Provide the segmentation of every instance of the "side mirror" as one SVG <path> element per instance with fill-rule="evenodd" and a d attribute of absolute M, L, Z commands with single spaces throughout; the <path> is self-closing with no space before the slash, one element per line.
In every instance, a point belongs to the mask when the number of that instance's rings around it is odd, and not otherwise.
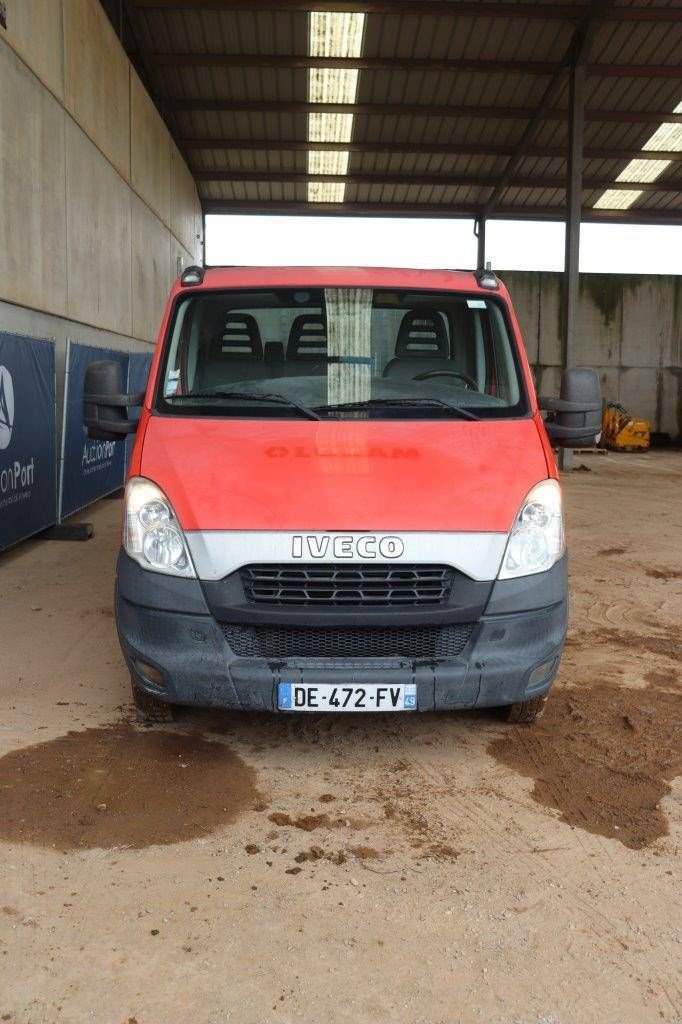
<path fill-rule="evenodd" d="M 129 395 L 123 393 L 122 369 L 121 364 L 113 360 L 103 360 L 90 363 L 85 372 L 83 396 L 83 422 L 86 429 L 87 436 L 93 439 L 115 441 L 122 440 L 126 435 L 136 432 L 137 422 L 129 420 L 126 415 L 126 409 L 141 406 L 144 394 Z"/>
<path fill-rule="evenodd" d="M 570 368 L 563 372 L 559 398 L 539 398 L 540 409 L 547 410 L 551 414 L 545 422 L 545 427 L 550 441 L 562 447 L 587 446 L 594 445 L 601 431 L 602 421 L 602 402 L 600 381 L 596 372 L 586 368 Z"/>

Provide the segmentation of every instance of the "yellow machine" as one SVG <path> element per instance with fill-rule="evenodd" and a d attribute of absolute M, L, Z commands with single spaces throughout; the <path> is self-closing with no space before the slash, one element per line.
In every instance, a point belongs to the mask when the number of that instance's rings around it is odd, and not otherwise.
<path fill-rule="evenodd" d="M 609 403 L 606 407 L 603 416 L 601 442 L 603 446 L 610 450 L 630 452 L 648 450 L 650 445 L 651 424 L 647 420 L 633 419 L 624 407 L 617 403 Z"/>

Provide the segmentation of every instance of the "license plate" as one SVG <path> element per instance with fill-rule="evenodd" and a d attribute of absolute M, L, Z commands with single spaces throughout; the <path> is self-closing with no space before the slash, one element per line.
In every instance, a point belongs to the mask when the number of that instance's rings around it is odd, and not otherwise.
<path fill-rule="evenodd" d="M 417 707 L 416 684 L 382 685 L 367 686 L 322 684 L 301 684 L 281 681 L 278 685 L 278 709 L 284 711 L 352 712 L 403 711 L 415 711 Z"/>

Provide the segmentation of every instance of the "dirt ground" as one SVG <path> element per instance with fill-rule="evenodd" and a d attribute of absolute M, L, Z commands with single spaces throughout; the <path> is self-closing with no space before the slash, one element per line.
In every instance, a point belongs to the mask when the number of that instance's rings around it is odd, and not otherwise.
<path fill-rule="evenodd" d="M 31 541 L 0 558 L 0 1020 L 20 1024 L 344 1024 L 592 1024 L 639 1024 L 682 1021 L 680 897 L 682 665 L 682 454 L 587 456 L 566 481 L 572 588 L 571 628 L 563 664 L 544 719 L 534 727 L 506 727 L 492 714 L 299 717 L 188 713 L 174 727 L 138 730 L 130 708 L 128 682 L 115 636 L 111 599 L 120 503 L 109 499 L 87 512 L 97 536 L 87 544 Z"/>

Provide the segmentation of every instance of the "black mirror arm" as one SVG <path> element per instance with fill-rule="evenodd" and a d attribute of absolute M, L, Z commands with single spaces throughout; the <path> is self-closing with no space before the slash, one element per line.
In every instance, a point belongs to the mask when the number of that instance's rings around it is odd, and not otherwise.
<path fill-rule="evenodd" d="M 538 405 L 541 410 L 552 412 L 578 413 L 597 412 L 601 413 L 602 409 L 602 402 L 586 404 L 579 402 L 575 402 L 557 397 L 546 397 L 540 396 L 538 399 Z"/>
<path fill-rule="evenodd" d="M 84 393 L 84 403 L 105 406 L 129 408 L 130 407 L 137 407 L 143 404 L 145 393 L 123 394 L 103 395 Z"/>
<path fill-rule="evenodd" d="M 135 421 L 126 420 L 122 421 L 118 420 L 94 419 L 86 416 L 83 421 L 86 428 L 96 432 L 114 434 L 123 436 L 137 432 L 136 431 L 139 424 Z"/>
<path fill-rule="evenodd" d="M 590 446 L 594 444 L 598 431 L 588 430 L 584 427 L 579 426 L 575 427 L 564 426 L 554 422 L 546 422 L 544 425 L 550 440 L 559 441 L 563 439 L 571 442 L 575 441 L 585 445 Z"/>

